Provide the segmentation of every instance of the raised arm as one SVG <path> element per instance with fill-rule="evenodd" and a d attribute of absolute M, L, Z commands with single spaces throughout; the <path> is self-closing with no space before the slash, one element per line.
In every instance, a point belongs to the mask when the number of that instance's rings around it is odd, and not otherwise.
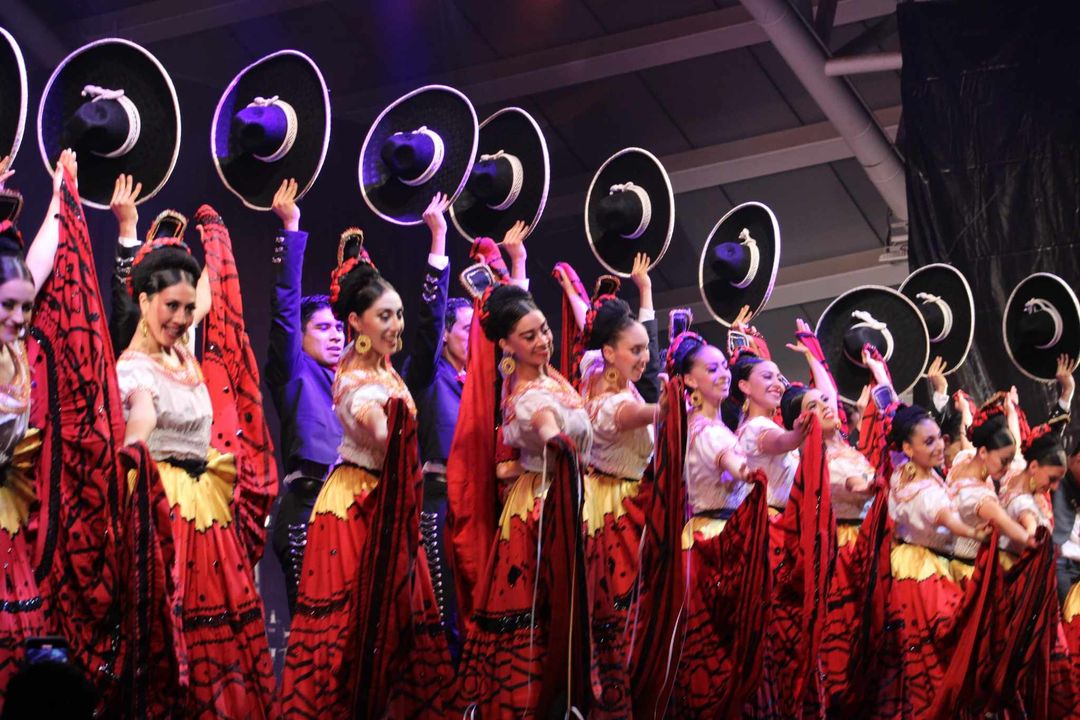
<path fill-rule="evenodd" d="M 588 303 L 581 297 L 567 271 L 561 266 L 556 266 L 555 273 L 559 284 L 570 303 L 573 313 L 575 322 L 579 332 L 583 330 L 585 324 L 588 311 Z"/>
<path fill-rule="evenodd" d="M 66 170 L 77 184 L 77 156 L 70 148 L 62 151 L 53 173 L 53 195 L 44 220 L 26 253 L 25 262 L 34 279 L 35 292 L 39 291 L 52 272 L 59 240 L 59 213 L 61 197 L 61 188 Z"/>
<path fill-rule="evenodd" d="M 804 412 L 800 417 L 795 420 L 793 428 L 787 431 L 771 428 L 763 431 L 759 439 L 758 446 L 761 452 L 766 455 L 780 455 L 794 450 L 800 447 L 809 430 L 809 416 Z"/>
<path fill-rule="evenodd" d="M 936 356 L 925 373 L 930 383 L 932 391 L 932 402 L 935 413 L 939 416 L 944 412 L 949 401 L 948 388 L 948 381 L 944 374 L 946 367 L 946 363 L 940 356 Z"/>
<path fill-rule="evenodd" d="M 139 308 L 129 293 L 127 281 L 131 273 L 133 260 L 141 245 L 137 230 L 138 214 L 136 203 L 142 189 L 142 183 L 134 183 L 132 175 L 118 175 L 114 185 L 114 190 L 110 203 L 110 207 L 118 223 L 118 238 L 116 250 L 116 262 L 111 281 L 112 308 L 109 325 L 114 348 L 119 349 L 126 346 L 135 330 L 140 315 Z"/>
<path fill-rule="evenodd" d="M 525 238 L 529 231 L 529 226 L 519 219 L 505 234 L 501 244 L 511 261 L 510 277 L 511 281 L 527 290 L 529 284 L 526 267 L 527 254 L 524 243 Z"/>
<path fill-rule="evenodd" d="M 635 385 L 644 400 L 650 403 L 656 403 L 660 396 L 661 384 L 659 376 L 662 365 L 659 348 L 658 329 L 653 301 L 651 279 L 648 272 L 651 260 L 645 253 L 639 253 L 635 258 L 631 278 L 639 290 L 640 303 L 638 318 L 645 328 L 649 339 L 649 360 L 641 378 Z"/>
<path fill-rule="evenodd" d="M 797 339 L 795 343 L 786 345 L 788 349 L 802 354 L 808 365 L 814 385 L 822 394 L 822 398 L 832 410 L 834 415 L 838 415 L 838 393 L 834 380 L 822 361 L 815 354 L 807 344 L 814 337 L 814 333 L 807 323 L 801 319 L 796 320 L 796 333 Z"/>
<path fill-rule="evenodd" d="M 303 265 L 308 235 L 299 227 L 301 212 L 295 201 L 299 184 L 293 179 L 285 179 L 272 200 L 272 210 L 282 223 L 282 228 L 276 237 L 273 260 L 274 286 L 271 298 L 271 322 L 268 353 L 267 378 L 270 383 L 283 383 L 293 376 L 303 349 L 303 331 L 301 314 Z"/>
<path fill-rule="evenodd" d="M 1051 410 L 1049 420 L 1053 420 L 1062 416 L 1067 416 L 1071 414 L 1071 407 L 1075 390 L 1075 380 L 1073 374 L 1076 369 L 1076 360 L 1066 355 L 1061 355 L 1058 359 L 1055 377 L 1058 384 L 1059 392 L 1058 402 Z"/>
<path fill-rule="evenodd" d="M 406 384 L 414 394 L 431 384 L 439 356 L 442 353 L 449 282 L 449 260 L 446 254 L 446 236 L 447 228 L 445 213 L 450 203 L 446 194 L 436 193 L 423 213 L 423 219 L 430 231 L 431 242 L 418 312 L 414 348 L 405 373 Z"/>

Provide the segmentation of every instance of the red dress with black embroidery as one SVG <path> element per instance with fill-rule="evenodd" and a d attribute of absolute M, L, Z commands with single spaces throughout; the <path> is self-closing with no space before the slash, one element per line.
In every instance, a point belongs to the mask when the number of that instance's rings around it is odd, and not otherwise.
<path fill-rule="evenodd" d="M 163 360 L 130 349 L 117 360 L 117 374 L 126 412 L 135 394 L 147 392 L 153 401 L 158 421 L 146 444 L 158 470 L 162 490 L 169 506 L 174 557 L 171 570 L 176 589 L 170 602 L 179 609 L 177 647 L 181 674 L 186 663 L 188 688 L 181 691 L 182 716 L 193 718 L 274 718 L 274 680 L 265 631 L 262 602 L 255 583 L 254 562 L 238 535 L 239 518 L 254 511 L 241 506 L 245 499 L 233 454 L 222 454 L 211 448 L 212 403 L 198 363 L 184 343 L 174 345 L 175 361 Z"/>
<path fill-rule="evenodd" d="M 591 612 L 592 666 L 591 671 L 594 701 L 589 717 L 630 717 L 632 713 L 627 656 L 630 640 L 627 616 L 637 585 L 642 530 L 651 484 L 642 481 L 654 448 L 653 425 L 626 430 L 620 426 L 619 414 L 626 407 L 645 402 L 631 383 L 615 389 L 602 376 L 603 363 L 595 363 L 584 375 L 582 384 L 587 410 L 593 426 L 593 441 L 584 488 L 584 522 L 586 534 L 586 570 Z"/>
<path fill-rule="evenodd" d="M 419 546 L 419 509 L 415 488 L 402 488 L 400 484 L 418 482 L 414 400 L 400 377 L 388 363 L 375 369 L 363 369 L 352 345 L 341 359 L 334 385 L 334 406 L 345 432 L 339 450 L 341 461 L 331 472 L 313 507 L 283 679 L 283 712 L 287 718 L 344 718 L 357 713 L 365 717 L 444 717 L 443 702 L 453 682 L 452 666 L 423 548 Z M 389 444 L 376 442 L 364 420 L 374 409 L 386 407 L 396 400 L 409 418 L 399 418 L 398 439 L 391 419 Z M 377 642 L 366 630 L 377 625 L 390 635 Z M 393 575 L 398 569 L 407 577 Z"/>
<path fill-rule="evenodd" d="M 32 543 L 27 538 L 27 528 L 30 518 L 31 505 L 36 499 L 33 472 L 34 460 L 41 446 L 38 430 L 29 427 L 30 381 L 25 352 L 21 341 L 11 345 L 0 347 L 0 353 L 9 354 L 15 374 L 8 384 L 0 387 L 0 554 L 4 559 L 0 573 L 0 705 L 9 680 L 18 668 L 23 656 L 23 641 L 28 637 L 46 634 L 45 610 L 34 574 L 35 570 L 32 554 Z"/>

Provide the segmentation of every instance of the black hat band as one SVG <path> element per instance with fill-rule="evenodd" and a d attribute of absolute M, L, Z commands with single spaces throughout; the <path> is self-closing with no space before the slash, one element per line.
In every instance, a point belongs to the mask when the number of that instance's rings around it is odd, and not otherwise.
<path fill-rule="evenodd" d="M 445 155 L 445 144 L 439 135 L 425 126 L 421 126 L 412 133 L 421 134 L 429 138 L 433 145 L 433 152 L 432 157 L 426 169 L 415 178 L 409 179 L 398 176 L 398 180 L 404 184 L 413 187 L 422 185 L 430 180 L 439 171 Z M 405 132 L 397 132 L 393 135 L 406 135 L 411 133 Z"/>
<path fill-rule="evenodd" d="M 524 178 L 524 168 L 520 159 L 514 155 L 500 150 L 493 154 L 483 154 L 478 158 L 478 162 L 487 162 L 501 159 L 507 161 L 511 169 L 512 179 L 510 188 L 505 198 L 496 204 L 487 203 L 488 208 L 498 211 L 507 210 L 519 197 L 523 186 Z"/>
<path fill-rule="evenodd" d="M 625 182 L 627 183 L 612 185 L 609 189 L 609 195 L 613 195 L 619 192 L 631 192 L 639 199 L 641 206 L 641 218 L 639 224 L 636 229 L 629 233 L 621 235 L 627 239 L 636 239 L 643 235 L 651 220 L 652 214 L 652 210 L 651 201 L 646 190 L 632 182 Z"/>
<path fill-rule="evenodd" d="M 747 287 L 753 282 L 759 268 L 760 260 L 760 251 L 758 248 L 756 240 L 750 236 L 749 229 L 745 228 L 740 232 L 739 238 L 741 244 L 748 248 L 750 259 L 749 265 L 746 276 L 739 283 L 731 283 L 735 288 L 742 289 Z"/>
<path fill-rule="evenodd" d="M 916 294 L 916 298 L 920 300 L 925 304 L 932 304 L 938 308 L 942 316 L 942 330 L 935 336 L 929 338 L 931 343 L 938 343 L 945 339 L 951 333 L 953 322 L 953 314 L 950 306 L 939 296 L 928 293 L 921 292 Z"/>
<path fill-rule="evenodd" d="M 286 132 L 281 144 L 273 153 L 266 155 L 252 154 L 257 159 L 265 163 L 276 162 L 285 157 L 292 148 L 297 137 L 298 121 L 296 112 L 291 104 L 283 100 L 278 96 L 268 98 L 256 97 L 245 107 L 256 107 L 260 108 L 273 106 L 279 108 L 283 113 L 286 119 Z"/>
<path fill-rule="evenodd" d="M 885 350 L 882 354 L 883 360 L 887 363 L 892 356 L 894 349 L 894 339 L 886 323 L 881 322 L 875 319 L 868 311 L 858 310 L 851 311 L 851 318 L 861 321 L 852 325 L 848 329 L 849 331 L 861 328 L 866 328 L 877 331 L 884 337 L 886 346 Z M 866 367 L 860 358 L 852 358 L 845 347 L 844 355 L 855 364 L 861 367 Z"/>
<path fill-rule="evenodd" d="M 128 120 L 128 133 L 124 142 L 116 149 L 107 153 L 93 152 L 93 154 L 107 158 L 115 158 L 128 154 L 138 141 L 141 131 L 141 118 L 137 107 L 131 99 L 126 96 L 123 90 L 108 89 L 93 85 L 85 85 L 81 93 L 82 97 L 90 97 L 92 103 L 107 100 L 115 101 L 123 109 Z"/>
<path fill-rule="evenodd" d="M 1024 308 L 1024 312 L 1028 314 L 1033 314 L 1037 312 L 1044 312 L 1048 314 L 1053 322 L 1054 330 L 1052 338 L 1049 342 L 1039 345 L 1035 345 L 1037 349 L 1044 350 L 1052 347 L 1058 343 L 1062 336 L 1064 327 L 1061 314 L 1053 304 L 1046 300 L 1041 298 L 1031 298 L 1025 302 Z"/>

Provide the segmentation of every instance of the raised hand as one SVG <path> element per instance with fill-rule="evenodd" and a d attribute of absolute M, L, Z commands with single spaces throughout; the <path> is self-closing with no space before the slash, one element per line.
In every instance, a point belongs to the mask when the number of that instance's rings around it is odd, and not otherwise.
<path fill-rule="evenodd" d="M 7 180 L 14 175 L 15 171 L 10 169 L 9 168 L 11 160 L 10 154 L 0 159 L 0 189 L 3 189 Z"/>
<path fill-rule="evenodd" d="M 805 334 L 813 334 L 813 332 L 805 321 L 800 318 L 796 320 L 796 336 L 797 338 L 795 342 L 786 344 L 787 349 L 805 355 L 808 360 L 812 358 L 812 353 L 799 336 Z M 743 308 L 748 310 L 748 305 Z"/>
<path fill-rule="evenodd" d="M 635 257 L 631 273 L 631 278 L 640 291 L 647 290 L 651 290 L 652 285 L 649 273 L 649 269 L 651 261 L 646 253 L 637 253 Z"/>
<path fill-rule="evenodd" d="M 749 330 L 749 323 L 753 315 L 749 305 L 744 305 L 739 312 L 732 324 L 732 327 L 737 330 L 745 332 Z"/>
<path fill-rule="evenodd" d="M 131 175 L 120 174 L 117 178 L 114 185 L 114 190 L 110 202 L 110 207 L 119 224 L 119 233 L 121 237 L 135 238 L 138 218 L 138 211 L 136 205 L 136 201 L 142 189 L 141 182 L 135 183 Z"/>
<path fill-rule="evenodd" d="M 527 254 L 524 244 L 524 240 L 529 230 L 529 226 L 519 220 L 506 232 L 501 245 L 506 252 L 512 263 L 524 262 Z"/>
<path fill-rule="evenodd" d="M 877 384 L 887 384 L 889 379 L 885 363 L 874 355 L 869 349 L 864 347 L 862 354 L 862 359 L 863 363 L 870 371 Z"/>
<path fill-rule="evenodd" d="M 280 219 L 285 230 L 294 232 L 299 230 L 300 210 L 296 202 L 298 191 L 298 182 L 294 179 L 290 178 L 284 180 L 274 196 L 272 203 L 272 210 Z"/>
<path fill-rule="evenodd" d="M 855 404 L 855 407 L 861 417 L 865 412 L 865 410 L 869 403 L 872 391 L 872 386 L 868 384 L 863 386 L 863 388 Z"/>
<path fill-rule="evenodd" d="M 445 217 L 445 212 L 449 207 L 450 201 L 447 195 L 438 191 L 432 198 L 422 215 L 423 220 L 433 235 L 440 232 L 444 238 L 447 230 L 447 225 Z"/>
<path fill-rule="evenodd" d="M 65 168 L 71 174 L 76 183 L 77 189 L 77 155 L 72 149 L 65 149 L 61 153 L 54 170 L 53 177 L 53 194 L 58 197 L 63 180 Z"/>
<path fill-rule="evenodd" d="M 948 393 L 948 383 L 944 373 L 947 366 L 942 357 L 936 356 L 931 363 L 926 374 L 929 380 L 934 393 L 944 395 Z"/>
<path fill-rule="evenodd" d="M 1058 357 L 1055 377 L 1059 385 L 1060 395 L 1060 399 L 1066 406 L 1071 404 L 1075 388 L 1075 380 L 1073 375 L 1076 365 L 1076 361 L 1065 353 Z"/>

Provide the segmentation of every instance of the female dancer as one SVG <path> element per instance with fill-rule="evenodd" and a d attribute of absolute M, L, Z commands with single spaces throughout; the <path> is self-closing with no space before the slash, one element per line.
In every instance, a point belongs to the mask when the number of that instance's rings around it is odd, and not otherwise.
<path fill-rule="evenodd" d="M 344 431 L 339 451 L 341 459 L 320 491 L 311 516 L 283 682 L 284 716 L 291 718 L 365 716 L 440 717 L 443 694 L 453 675 L 424 552 L 419 546 L 419 509 L 414 489 L 418 471 L 413 398 L 388 358 L 401 349 L 404 323 L 401 297 L 371 262 L 366 252 L 356 244 L 338 251 L 343 260 L 334 273 L 330 292 L 335 316 L 345 319 L 355 339 L 343 352 L 334 383 L 334 405 Z M 381 647 L 371 648 L 370 622 L 402 632 Z M 415 558 L 415 576 L 404 580 L 391 574 Z M 400 495 L 412 486 L 412 494 L 399 504 Z"/>
<path fill-rule="evenodd" d="M 582 372 L 581 390 L 593 428 L 594 438 L 585 480 L 584 522 L 586 535 L 586 567 L 592 622 L 594 717 L 628 717 L 631 713 L 627 658 L 627 613 L 637 582 L 644 507 L 648 494 L 640 483 L 653 454 L 657 405 L 645 402 L 635 387 L 650 366 L 649 335 L 642 323 L 634 318 L 627 303 L 613 296 L 602 296 L 594 302 L 585 324 L 586 368 Z M 641 310 L 652 312 L 652 300 L 647 278 L 648 258 L 639 254 L 632 275 L 642 288 Z"/>
<path fill-rule="evenodd" d="M 250 441 L 222 440 L 222 446 L 235 447 L 238 453 L 223 453 L 212 447 L 212 427 L 226 408 L 215 408 L 200 366 L 188 344 L 190 328 L 210 313 L 211 281 L 179 237 L 153 239 L 143 246 L 134 260 L 130 279 L 132 296 L 138 303 L 141 318 L 130 344 L 117 360 L 117 374 L 127 422 L 126 443 L 145 443 L 160 478 L 153 490 L 163 493 L 169 512 L 173 558 L 166 571 L 176 580 L 169 617 L 176 622 L 177 653 L 186 653 L 186 658 L 172 657 L 179 673 L 188 670 L 190 687 L 183 692 L 181 713 L 192 718 L 258 718 L 274 716 L 273 676 L 264 627 L 262 603 L 255 584 L 254 565 L 262 551 L 260 531 L 268 509 L 266 485 L 276 477 L 254 474 L 254 467 L 265 464 L 267 457 L 246 457 L 241 451 Z M 217 214 L 204 205 L 197 217 L 209 261 L 231 256 L 227 236 Z M 215 360 L 223 349 L 221 339 L 206 344 Z M 233 293 L 222 291 L 214 302 L 230 303 Z M 229 326 L 243 334 L 242 324 Z"/>
<path fill-rule="evenodd" d="M 966 524 L 957 511 L 944 481 L 936 470 L 944 460 L 944 443 L 937 423 L 920 406 L 900 406 L 895 412 L 889 437 L 892 446 L 908 458 L 893 473 L 889 498 L 889 511 L 894 523 L 895 542 L 891 555 L 892 586 L 888 611 L 890 623 L 896 629 L 892 651 L 898 664 L 899 685 L 881 688 L 882 697 L 896 699 L 900 706 L 878 708 L 882 717 L 922 718 L 929 710 L 942 683 L 955 637 L 948 631 L 965 595 L 949 563 L 957 538 L 967 538 L 981 544 L 988 532 Z"/>
<path fill-rule="evenodd" d="M 673 714 L 679 717 L 713 717 L 718 708 L 728 717 L 740 717 L 744 700 L 756 690 L 761 671 L 762 652 L 760 643 L 771 586 L 768 572 L 765 491 L 761 474 L 749 478 L 748 463 L 733 432 L 723 423 L 719 410 L 729 391 L 731 375 L 723 353 L 689 331 L 676 337 L 668 351 L 667 373 L 681 377 L 689 392 L 690 415 L 688 419 L 685 473 L 691 517 L 684 530 L 683 547 L 687 557 L 690 585 L 687 597 L 686 635 L 673 696 Z"/>
<path fill-rule="evenodd" d="M 26 637 L 48 635 L 45 602 L 39 590 L 32 542 L 26 538 L 32 505 L 37 501 L 34 480 L 34 467 L 42 444 L 38 429 L 30 427 L 31 369 L 27 361 L 25 338 L 37 294 L 51 273 L 60 235 L 59 222 L 62 187 L 65 170 L 76 176 L 76 158 L 73 152 L 64 150 L 54 171 L 52 200 L 43 223 L 24 258 L 21 234 L 9 219 L 0 223 L 0 475 L 0 550 L 6 559 L 0 576 L 0 705 L 9 680 L 18 668 Z M 0 163 L 0 188 L 10 175 L 5 157 Z"/>
<path fill-rule="evenodd" d="M 783 422 L 790 431 L 799 414 L 806 411 L 814 413 L 821 423 L 829 472 L 832 507 L 836 519 L 837 557 L 829 589 L 829 606 L 823 633 L 821 656 L 828 700 L 833 712 L 843 712 L 862 700 L 859 696 L 866 683 L 865 660 L 876 651 L 866 640 L 873 627 L 860 625 L 865 619 L 863 609 L 875 600 L 867 594 L 873 586 L 870 580 L 882 547 L 887 541 L 887 534 L 869 526 L 864 534 L 861 530 L 875 496 L 876 469 L 863 453 L 851 446 L 841 431 L 835 386 L 816 341 L 808 326 L 800 324 L 797 344 L 788 347 L 803 353 L 810 367 L 814 386 L 809 388 L 793 385 L 784 394 L 781 405 Z M 888 408 L 895 396 L 885 363 L 867 348 L 862 359 L 877 385 L 870 394 L 874 404 L 865 410 L 870 420 L 879 417 L 877 407 Z M 879 437 L 880 433 L 869 431 L 864 435 L 869 440 Z M 881 456 L 880 448 L 871 448 L 872 456 Z M 877 508 L 879 514 L 884 514 L 884 508 Z"/>
<path fill-rule="evenodd" d="M 589 691 L 587 675 L 581 688 L 581 657 L 574 651 L 571 636 L 584 639 L 588 609 L 578 604 L 571 615 L 569 600 L 584 604 L 582 565 L 578 562 L 580 530 L 558 524 L 580 522 L 580 515 L 566 510 L 580 502 L 580 485 L 574 455 L 589 457 L 593 429 L 583 401 L 570 384 L 550 366 L 553 336 L 546 319 L 528 292 L 514 285 L 499 285 L 490 291 L 478 315 L 487 343 L 474 333 L 470 341 L 470 365 L 461 423 L 474 413 L 469 385 L 486 379 L 474 369 L 496 342 L 504 355 L 499 367 L 503 377 L 502 430 L 506 445 L 519 450 L 522 474 L 504 484 L 501 494 L 504 499 L 485 572 L 473 593 L 473 613 L 461 663 L 461 693 L 463 704 L 480 717 L 545 717 L 557 705 L 560 717 Z M 476 509 L 453 505 L 457 491 L 451 487 L 451 511 L 458 517 L 483 513 L 497 498 L 475 496 Z M 448 482 L 455 485 L 464 440 L 456 437 Z M 488 446 L 489 460 L 494 471 L 494 447 Z M 578 592 L 569 599 L 566 581 Z M 477 429 L 486 436 L 493 428 Z"/>

